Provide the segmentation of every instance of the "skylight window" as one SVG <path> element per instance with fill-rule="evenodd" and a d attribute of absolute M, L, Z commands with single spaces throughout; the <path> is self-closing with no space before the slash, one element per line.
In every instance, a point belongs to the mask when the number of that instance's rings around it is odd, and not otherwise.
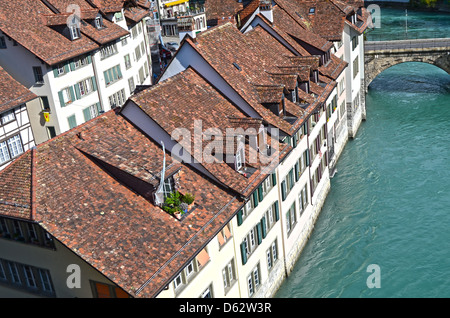
<path fill-rule="evenodd" d="M 309 10 L 309 14 L 314 14 L 315 12 L 315 7 L 311 7 Z"/>
<path fill-rule="evenodd" d="M 241 67 L 236 63 L 233 63 L 233 66 L 240 71 L 241 71 Z"/>

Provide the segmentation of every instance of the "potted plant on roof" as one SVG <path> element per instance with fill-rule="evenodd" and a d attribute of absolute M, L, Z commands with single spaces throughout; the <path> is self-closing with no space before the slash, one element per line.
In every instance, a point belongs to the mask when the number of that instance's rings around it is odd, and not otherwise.
<path fill-rule="evenodd" d="M 194 205 L 195 197 L 194 195 L 190 193 L 187 193 L 183 195 L 181 200 L 188 205 L 188 210 L 192 209 L 192 208 Z"/>
<path fill-rule="evenodd" d="M 177 191 L 170 193 L 166 198 L 163 206 L 163 210 L 174 216 L 180 219 L 182 210 L 180 206 L 182 202 L 181 199 L 181 194 Z"/>

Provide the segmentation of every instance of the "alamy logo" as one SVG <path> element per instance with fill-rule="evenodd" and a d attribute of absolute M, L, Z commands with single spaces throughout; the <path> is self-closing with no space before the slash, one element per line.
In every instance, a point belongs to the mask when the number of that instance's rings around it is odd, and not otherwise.
<path fill-rule="evenodd" d="M 370 14 L 368 18 L 368 24 L 370 28 L 381 28 L 381 9 L 379 5 L 373 4 L 369 4 L 371 5 L 367 6 L 367 10 L 369 13 Z"/>
<path fill-rule="evenodd" d="M 75 264 L 71 264 L 67 267 L 66 272 L 71 274 L 67 277 L 66 284 L 69 289 L 80 288 L 81 288 L 81 270 L 79 265 Z"/>
<path fill-rule="evenodd" d="M 375 288 L 381 288 L 381 273 L 380 266 L 376 264 L 370 264 L 367 268 L 367 273 L 371 273 L 368 277 L 366 281 L 366 283 L 367 287 L 372 289 Z"/>

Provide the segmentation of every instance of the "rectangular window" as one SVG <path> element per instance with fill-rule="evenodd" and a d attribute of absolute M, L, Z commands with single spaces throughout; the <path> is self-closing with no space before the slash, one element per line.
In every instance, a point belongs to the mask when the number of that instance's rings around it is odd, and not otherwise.
<path fill-rule="evenodd" d="M 359 60 L 358 56 L 354 59 L 353 64 L 353 78 L 354 78 L 358 75 L 359 71 Z"/>
<path fill-rule="evenodd" d="M 266 252 L 267 264 L 269 270 L 272 269 L 273 265 L 276 261 L 278 259 L 277 244 L 277 240 L 275 240 L 270 247 Z"/>
<path fill-rule="evenodd" d="M 32 269 L 30 266 L 24 265 L 23 267 L 25 275 L 26 282 L 28 287 L 33 288 L 37 288 L 36 283 Z"/>
<path fill-rule="evenodd" d="M 22 154 L 24 150 L 23 149 L 21 140 L 20 135 L 17 135 L 13 137 L 9 139 L 8 138 L 7 144 L 8 142 L 8 147 L 10 152 L 11 158 L 17 157 L 18 155 Z"/>
<path fill-rule="evenodd" d="M 307 183 L 301 191 L 299 195 L 299 202 L 300 216 L 302 213 L 306 208 L 308 204 L 308 196 Z"/>
<path fill-rule="evenodd" d="M 107 87 L 108 86 L 113 83 L 121 79 L 122 77 L 121 68 L 120 70 L 120 65 L 117 65 L 113 67 L 105 71 L 104 72 L 105 83 Z"/>
<path fill-rule="evenodd" d="M 358 36 L 354 36 L 352 39 L 352 50 L 356 50 L 355 49 L 358 45 Z"/>
<path fill-rule="evenodd" d="M 44 291 L 49 292 L 53 292 L 54 290 L 51 281 L 50 275 L 48 270 L 42 269 L 38 269 L 39 274 L 41 282 L 42 288 Z"/>
<path fill-rule="evenodd" d="M 130 90 L 130 93 L 133 94 L 136 87 L 134 82 L 134 78 L 132 77 L 130 78 L 129 78 L 128 82 Z"/>
<path fill-rule="evenodd" d="M 39 66 L 35 66 L 37 67 L 33 67 L 33 71 L 35 79 L 35 82 L 38 84 L 44 83 L 43 75 L 42 70 L 43 69 Z"/>
<path fill-rule="evenodd" d="M 96 85 L 94 76 L 93 78 L 89 78 L 77 83 L 75 86 L 75 91 L 77 99 L 79 99 L 87 95 L 96 90 Z"/>
<path fill-rule="evenodd" d="M 296 221 L 295 205 L 295 201 L 290 208 L 286 213 L 286 225 L 287 233 L 289 234 L 295 225 Z"/>
<path fill-rule="evenodd" d="M 248 290 L 249 296 L 253 296 L 256 290 L 257 290 L 261 283 L 260 278 L 260 270 L 259 263 L 252 271 L 248 277 L 247 280 L 248 286 Z"/>
<path fill-rule="evenodd" d="M 83 110 L 84 118 L 86 122 L 98 116 L 103 111 L 99 102 L 95 104 L 88 107 Z"/>
<path fill-rule="evenodd" d="M 0 280 L 7 280 L 6 274 L 2 263 L 0 259 Z"/>
<path fill-rule="evenodd" d="M 14 263 L 9 261 L 5 262 L 7 263 L 9 271 L 11 278 L 12 283 L 19 284 L 21 284 L 21 281 L 16 263 Z"/>
<path fill-rule="evenodd" d="M 126 69 L 132 68 L 131 67 L 131 60 L 129 54 L 128 54 L 124 56 L 125 63 Z"/>
<path fill-rule="evenodd" d="M 100 51 L 100 55 L 101 59 L 105 59 L 117 53 L 118 53 L 116 43 L 110 43 L 112 44 L 108 44 L 102 47 Z"/>
<path fill-rule="evenodd" d="M 174 283 L 174 289 L 176 289 L 180 287 L 183 283 L 183 279 L 182 274 L 181 272 L 176 278 L 175 276 Z"/>
<path fill-rule="evenodd" d="M 123 16 L 122 12 L 118 12 L 114 14 L 116 22 L 122 21 L 124 19 Z"/>
<path fill-rule="evenodd" d="M 76 26 L 69 26 L 70 34 L 71 39 L 72 41 L 77 39 L 80 38 L 81 34 L 80 33 L 80 29 Z"/>
<path fill-rule="evenodd" d="M 11 158 L 9 154 L 9 152 L 7 147 L 7 143 L 5 140 L 4 142 L 0 142 L 0 164 L 1 164 L 10 160 Z"/>
<path fill-rule="evenodd" d="M 109 97 L 110 106 L 111 108 L 115 108 L 121 106 L 126 102 L 125 95 L 125 90 L 123 89 L 110 96 Z"/>
<path fill-rule="evenodd" d="M 126 36 L 122 38 L 121 41 L 121 45 L 123 46 L 127 45 L 128 41 L 128 37 L 130 36 Z"/>
<path fill-rule="evenodd" d="M 75 94 L 74 89 L 71 85 L 70 87 L 68 87 L 59 92 L 58 93 L 59 98 L 61 107 L 65 107 L 69 104 L 71 104 L 74 100 L 75 102 Z"/>
<path fill-rule="evenodd" d="M 5 49 L 7 48 L 6 41 L 5 37 L 4 36 L 0 36 L 0 49 Z"/>
<path fill-rule="evenodd" d="M 47 126 L 47 132 L 48 136 L 50 139 L 56 137 L 56 132 L 55 127 L 51 126 Z"/>
<path fill-rule="evenodd" d="M 233 259 L 223 268 L 222 272 L 222 276 L 225 290 L 229 289 L 234 282 L 236 281 L 236 277 L 234 269 L 234 259 Z"/>
<path fill-rule="evenodd" d="M 6 112 L 1 115 L 0 114 L 1 120 L 0 124 L 3 125 L 8 123 L 14 120 L 15 120 L 15 115 L 13 110 L 11 110 Z"/>
<path fill-rule="evenodd" d="M 142 57 L 141 50 L 140 46 L 137 46 L 135 49 L 135 55 L 136 61 L 140 61 L 138 60 Z"/>

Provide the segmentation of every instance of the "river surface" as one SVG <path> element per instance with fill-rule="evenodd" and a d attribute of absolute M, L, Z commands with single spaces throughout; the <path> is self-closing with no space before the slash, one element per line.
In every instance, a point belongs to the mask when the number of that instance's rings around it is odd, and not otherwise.
<path fill-rule="evenodd" d="M 363 122 L 355 139 L 350 139 L 337 164 L 337 173 L 331 181 L 331 189 L 309 241 L 305 247 L 293 271 L 275 296 L 279 298 L 338 298 L 355 297 L 412 298 L 450 297 L 450 75 L 435 66 L 422 63 L 403 63 L 390 68 L 379 75 L 371 84 L 366 99 L 367 120 Z"/>

